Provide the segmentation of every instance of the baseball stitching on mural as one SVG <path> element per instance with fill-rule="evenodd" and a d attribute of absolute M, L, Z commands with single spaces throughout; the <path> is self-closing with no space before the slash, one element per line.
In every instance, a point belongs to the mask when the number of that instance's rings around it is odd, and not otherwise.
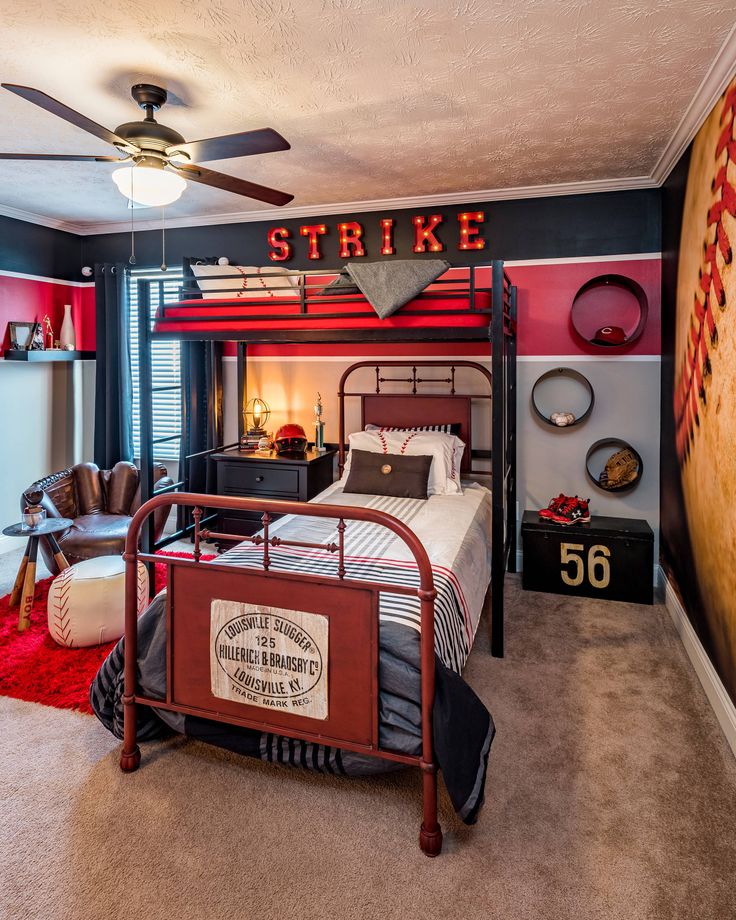
<path fill-rule="evenodd" d="M 714 301 L 723 312 L 729 305 L 719 266 L 719 253 L 724 265 L 730 265 L 733 255 L 731 243 L 723 219 L 726 213 L 736 219 L 736 188 L 729 178 L 729 166 L 736 166 L 736 139 L 734 135 L 734 123 L 736 112 L 736 85 L 732 85 L 726 94 L 719 121 L 722 128 L 715 149 L 715 175 L 710 186 L 714 197 L 707 214 L 706 238 L 703 243 L 703 259 L 696 291 L 683 365 L 675 390 L 676 445 L 681 463 L 687 460 L 696 429 L 700 424 L 700 410 L 707 405 L 705 380 L 712 372 L 710 352 L 717 346 L 718 332 L 713 310 Z"/>

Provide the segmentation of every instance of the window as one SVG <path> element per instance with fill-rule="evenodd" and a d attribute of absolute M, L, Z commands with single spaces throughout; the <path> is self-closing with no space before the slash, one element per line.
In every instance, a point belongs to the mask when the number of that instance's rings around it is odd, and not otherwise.
<path fill-rule="evenodd" d="M 153 425 L 153 457 L 157 460 L 178 460 L 181 434 L 181 378 L 179 342 L 166 340 L 151 342 Z M 140 383 L 138 361 L 138 280 L 152 280 L 150 288 L 150 316 L 152 321 L 160 302 L 166 303 L 178 300 L 182 277 L 181 270 L 132 269 L 129 274 L 128 287 L 130 307 L 130 339 L 133 394 L 133 428 L 134 450 L 136 458 L 140 458 Z"/>

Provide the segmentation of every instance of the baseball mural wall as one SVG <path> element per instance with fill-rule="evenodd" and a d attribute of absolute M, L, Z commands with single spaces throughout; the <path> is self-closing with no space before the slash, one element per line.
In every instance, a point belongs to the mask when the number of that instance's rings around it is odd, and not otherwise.
<path fill-rule="evenodd" d="M 692 558 L 668 559 L 695 625 L 728 691 L 736 699 L 736 270 L 732 253 L 736 240 L 736 138 L 733 119 L 736 108 L 736 77 L 710 114 L 693 142 L 684 200 L 677 275 L 672 403 L 674 448 L 679 472 L 684 518 L 680 524 L 688 528 Z"/>

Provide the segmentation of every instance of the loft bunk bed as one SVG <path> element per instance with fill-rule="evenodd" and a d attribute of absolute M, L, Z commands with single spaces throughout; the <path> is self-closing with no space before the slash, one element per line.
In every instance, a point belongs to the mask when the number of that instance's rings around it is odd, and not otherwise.
<path fill-rule="evenodd" d="M 296 280 L 297 296 L 278 298 L 284 289 L 264 287 L 264 298 L 240 299 L 243 279 L 256 276 L 241 272 L 220 276 L 219 280 L 233 283 L 233 287 L 219 290 L 217 299 L 204 299 L 191 268 L 194 263 L 215 264 L 216 259 L 184 258 L 180 300 L 164 304 L 163 281 L 143 280 L 138 281 L 138 352 L 140 383 L 140 427 L 142 502 L 153 496 L 154 439 L 152 430 L 153 396 L 163 390 L 152 385 L 150 342 L 167 339 L 183 341 L 235 341 L 237 346 L 237 384 L 244 408 L 247 401 L 247 345 L 282 344 L 406 343 L 476 341 L 491 344 L 491 370 L 490 374 L 491 450 L 466 448 L 473 458 L 490 460 L 491 472 L 473 467 L 473 475 L 490 476 L 493 500 L 492 539 L 493 566 L 491 643 L 493 656 L 503 656 L 503 572 L 516 570 L 516 326 L 517 292 L 499 259 L 486 266 L 455 267 L 401 309 L 397 316 L 381 321 L 362 295 L 324 295 L 325 285 L 339 273 L 323 270 L 283 272 Z M 153 552 L 194 533 L 193 519 L 172 534 L 154 541 L 152 520 L 143 528 L 142 545 L 146 552 Z M 163 492 L 188 490 L 190 464 L 238 445 L 234 442 L 187 455 L 178 481 Z M 345 432 L 340 430 L 340 473 L 344 464 Z M 365 363 L 377 370 L 390 362 L 376 360 Z M 160 303 L 155 320 L 151 321 L 150 303 Z M 238 435 L 243 435 L 243 412 L 238 413 Z M 455 370 L 463 361 L 450 365 L 453 393 Z M 407 369 L 427 362 L 403 362 Z M 159 286 L 157 299 L 152 300 L 152 287 Z M 210 513 L 203 522 L 212 522 L 216 516 Z"/>
<path fill-rule="evenodd" d="M 341 473 L 346 459 L 345 400 L 360 399 L 361 430 L 367 425 L 405 428 L 454 423 L 466 445 L 460 470 L 467 476 L 490 476 L 491 496 L 480 490 L 491 507 L 489 579 L 491 594 L 491 653 L 501 658 L 504 640 L 504 571 L 516 569 L 516 291 L 498 260 L 481 269 L 470 265 L 433 284 L 389 320 L 378 320 L 355 295 L 320 296 L 326 272 L 293 272 L 299 289 L 295 298 L 240 299 L 243 272 L 229 276 L 236 286 L 215 300 L 198 298 L 191 276 L 191 260 L 184 260 L 185 281 L 180 301 L 160 306 L 152 324 L 150 314 L 152 280 L 139 281 L 139 343 L 142 506 L 132 521 L 126 546 L 126 596 L 123 770 L 136 770 L 141 758 L 136 741 L 137 705 L 262 733 L 261 738 L 284 737 L 291 752 L 300 744 L 310 750 L 350 752 L 419 767 L 423 774 L 424 810 L 419 842 L 426 855 L 438 855 L 443 837 L 437 820 L 437 755 L 433 722 L 438 646 L 447 641 L 447 598 L 436 602 L 447 572 L 435 567 L 424 544 L 406 522 L 383 511 L 355 505 L 227 497 L 188 491 L 189 464 L 234 444 L 188 455 L 178 483 L 152 496 L 153 453 L 150 342 L 159 339 L 237 342 L 240 397 L 246 404 L 247 348 L 252 344 L 376 342 L 491 342 L 491 368 L 468 360 L 364 360 L 346 369 L 339 384 L 339 461 Z M 214 629 L 204 608 L 223 603 L 245 601 L 277 614 L 294 605 L 296 596 L 304 616 L 320 615 L 329 620 L 329 703 L 324 699 L 325 715 L 310 718 L 299 711 L 280 712 L 241 700 L 223 700 L 215 690 Z M 384 640 L 384 598 L 415 604 L 421 698 L 416 701 L 421 715 L 420 750 L 405 754 L 386 744 L 379 718 L 379 635 Z M 136 577 L 138 561 L 167 565 L 165 696 L 144 694 L 138 686 Z M 351 555 L 351 534 L 369 524 L 387 532 L 398 555 L 414 574 L 396 582 L 395 571 L 365 560 L 364 536 L 360 556 Z M 207 526 L 218 509 L 260 512 L 263 530 L 251 537 L 214 533 Z M 152 538 L 152 513 L 161 506 L 189 508 L 192 521 L 156 544 Z M 472 441 L 472 403 L 490 407 L 490 449 L 474 449 Z M 306 522 L 338 521 L 331 538 L 315 540 L 281 524 Z M 202 539 L 241 541 L 239 547 L 210 562 L 201 563 Z M 155 553 L 183 535 L 194 539 L 193 560 Z M 481 377 L 487 391 L 460 392 L 457 378 L 474 372 Z M 476 635 L 477 619 L 457 629 L 470 635 L 454 667 L 458 674 Z M 447 515 L 422 529 L 427 546 L 451 524 Z M 373 386 L 352 388 L 351 374 L 369 369 L 375 374 Z M 492 722 L 474 788 L 481 800 Z M 476 526 L 472 542 L 461 536 L 459 546 L 484 540 Z M 447 782 L 450 765 L 440 764 Z"/>

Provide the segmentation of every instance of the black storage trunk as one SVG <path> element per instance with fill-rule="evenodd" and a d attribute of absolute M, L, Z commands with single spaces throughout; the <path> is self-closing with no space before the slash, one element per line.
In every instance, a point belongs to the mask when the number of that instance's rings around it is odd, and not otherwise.
<path fill-rule="evenodd" d="M 562 526 L 540 519 L 536 511 L 525 511 L 522 521 L 523 566 L 522 587 L 527 590 L 649 604 L 653 603 L 653 531 L 645 520 L 609 517 L 592 517 L 591 523 Z"/>

